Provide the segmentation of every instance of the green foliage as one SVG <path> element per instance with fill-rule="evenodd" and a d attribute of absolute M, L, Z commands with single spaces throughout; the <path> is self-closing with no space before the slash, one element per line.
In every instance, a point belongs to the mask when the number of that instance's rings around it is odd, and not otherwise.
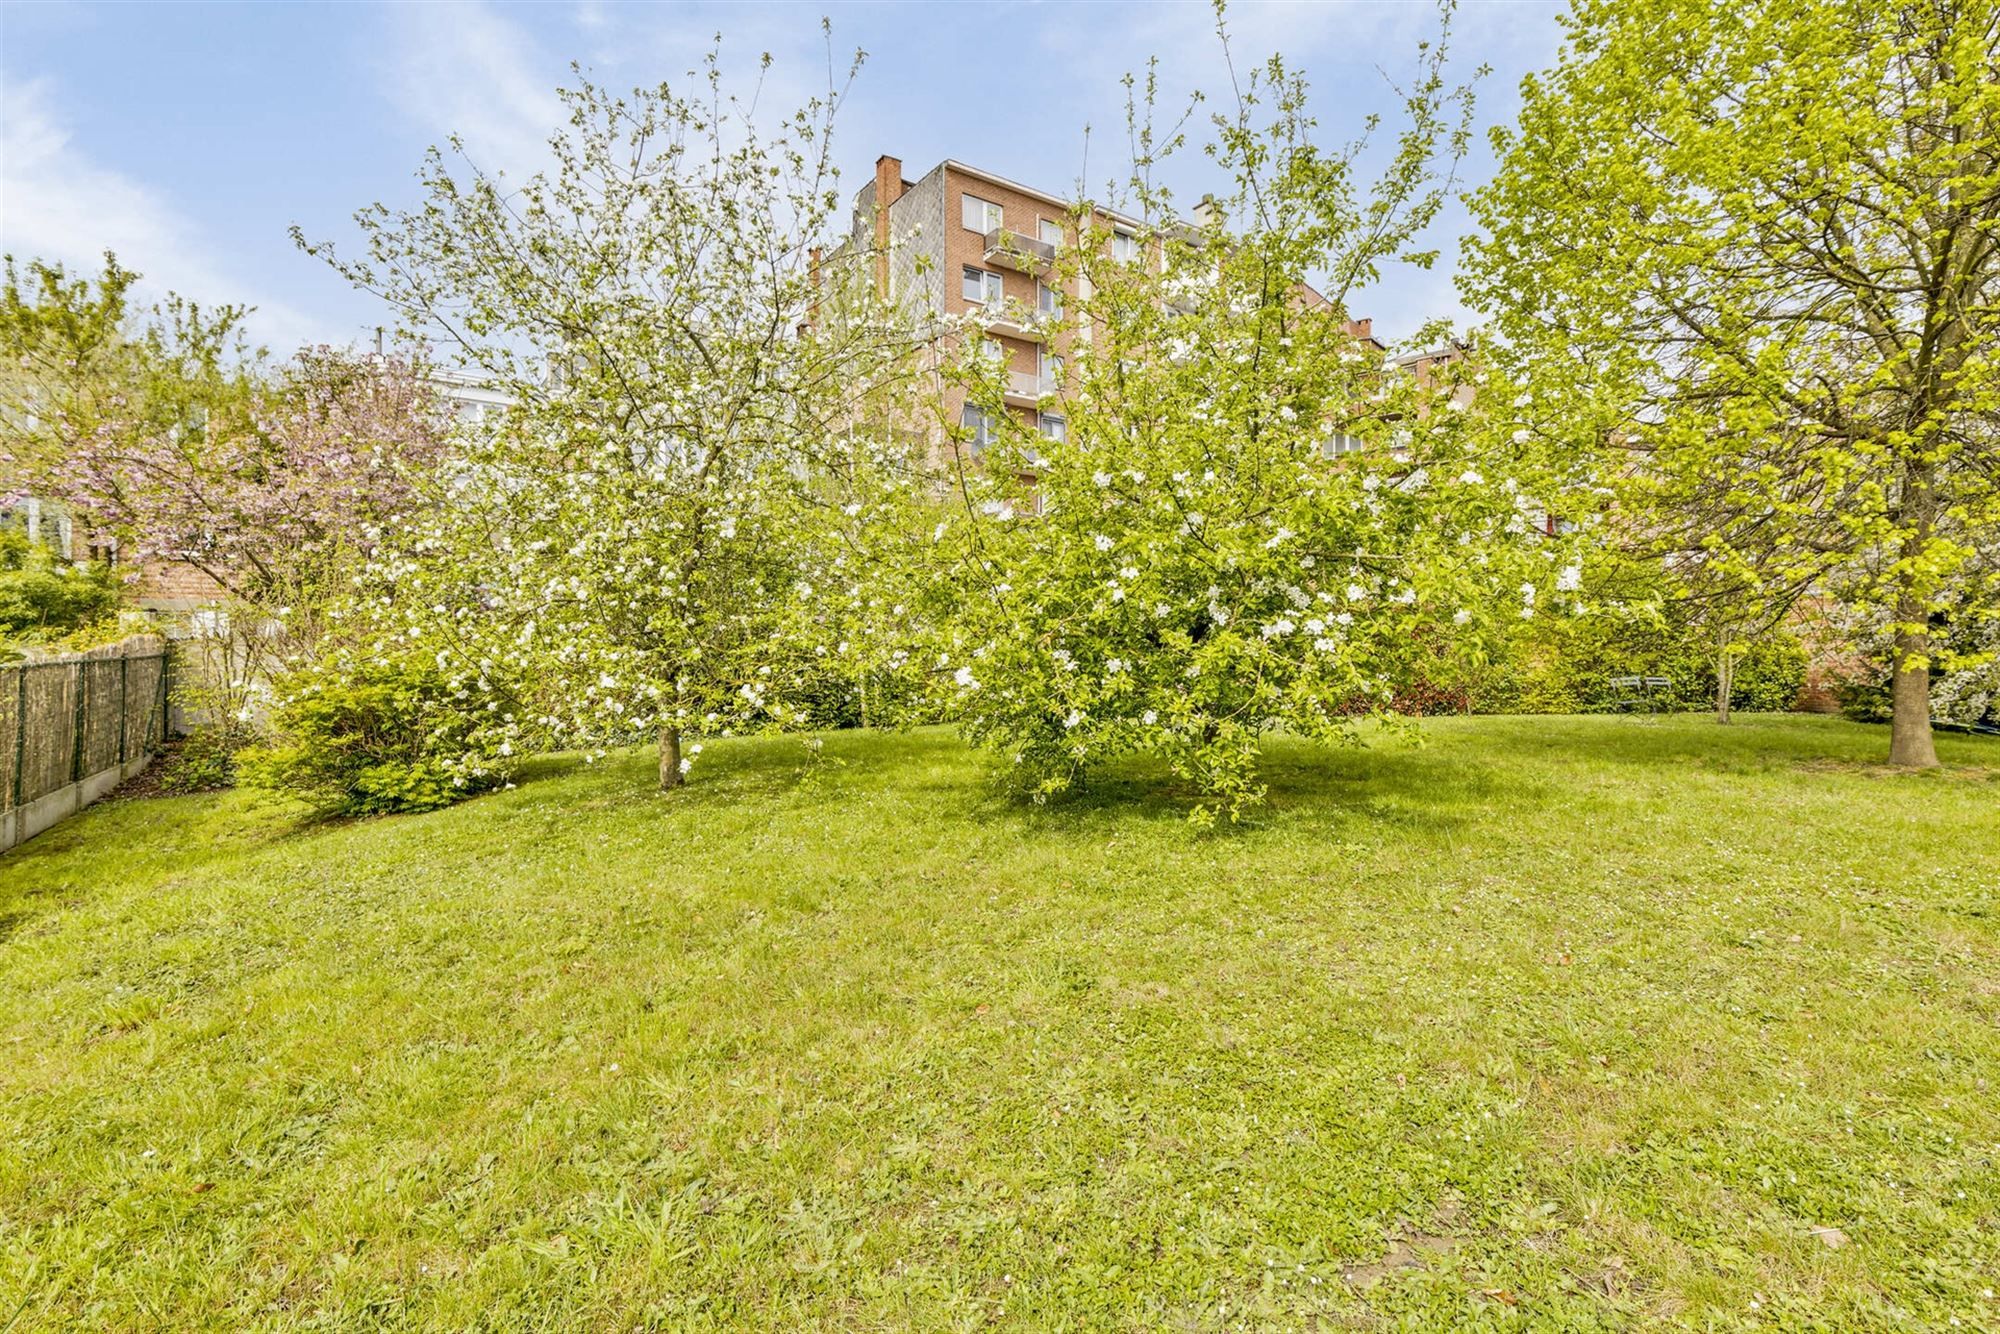
<path fill-rule="evenodd" d="M 803 671 L 790 694 L 793 708 L 785 717 L 760 720 L 774 730 L 816 731 L 852 728 L 861 726 L 894 727 L 938 720 L 934 713 L 928 712 L 929 696 L 904 674 L 886 672 L 858 674 L 829 669 Z"/>
<path fill-rule="evenodd" d="M 1260 741 L 1274 729 L 1328 741 L 1356 736 L 1357 719 L 1437 707 L 1486 640 L 1525 620 L 1580 612 L 1577 539 L 1551 534 L 1543 516 L 1560 503 L 1563 478 L 1510 418 L 1512 396 L 1457 347 L 1416 372 L 1348 324 L 1350 291 L 1407 255 L 1441 200 L 1464 104 L 1428 51 L 1403 109 L 1410 126 L 1378 181 L 1356 181 L 1359 154 L 1317 142 L 1303 78 L 1276 58 L 1243 83 L 1234 112 L 1217 118 L 1210 154 L 1234 185 L 1191 226 L 1146 176 L 1178 139 L 1154 145 L 1134 171 L 1135 206 L 1152 224 L 1120 240 L 1100 213 L 1078 204 L 1051 281 L 1073 294 L 1044 336 L 1068 354 L 1060 380 L 1043 391 L 1040 421 L 1010 409 L 1002 345 L 987 337 L 1004 310 L 973 313 L 960 331 L 961 366 L 993 439 L 959 437 L 950 492 L 961 508 L 935 530 L 946 642 L 927 659 L 969 737 L 997 752 L 1012 782 L 1039 799 L 1079 789 L 1092 767 L 1134 752 L 1152 755 L 1207 799 L 1195 819 L 1240 818 L 1261 799 Z"/>
<path fill-rule="evenodd" d="M 12 255 L 6 257 L 0 283 L 0 406 L 10 429 L 0 460 L 18 479 L 32 478 L 59 459 L 65 447 L 93 431 L 137 385 L 137 349 L 127 335 L 132 288 L 141 275 L 123 268 L 109 251 L 102 272 L 94 276 L 70 273 L 62 264 L 30 259 L 24 271 Z"/>
<path fill-rule="evenodd" d="M 1922 698 L 1935 663 L 1932 619 L 1974 620 L 2000 610 L 2000 485 L 2000 244 L 2000 77 L 1992 60 L 2000 14 L 1992 0 L 1930 5 L 1909 0 L 1799 0 L 1743 6 L 1700 0 L 1579 0 L 1565 20 L 1568 38 L 1558 67 L 1525 80 L 1519 126 L 1495 133 L 1501 168 L 1472 201 L 1481 229 L 1467 247 L 1467 298 L 1493 316 L 1510 372 L 1532 388 L 1543 429 L 1598 463 L 1628 532 L 1758 611 L 1815 590 L 1884 623 L 1907 681 L 1889 752 L 1896 764 L 1935 765 Z"/>
<path fill-rule="evenodd" d="M 146 311 L 134 307 L 133 290 L 140 277 L 107 252 L 99 273 L 73 273 L 63 265 L 31 258 L 24 269 L 9 255 L 0 282 L 0 404 L 11 430 L 0 460 L 20 479 L 36 482 L 74 462 L 75 451 L 87 445 L 99 451 L 116 442 L 168 435 L 196 447 L 213 421 L 227 416 L 244 402 L 261 352 L 246 344 L 243 327 L 245 308 L 227 305 L 207 309 L 173 294 Z"/>
<path fill-rule="evenodd" d="M 473 695 L 422 663 L 369 661 L 312 667 L 287 680 L 270 720 L 275 741 L 238 756 L 242 784 L 295 796 L 329 814 L 356 815 L 437 809 L 504 783 L 510 768 L 511 744 L 491 738 L 500 701 L 493 694 Z"/>
<path fill-rule="evenodd" d="M 17 528 L 0 529 L 0 638 L 55 639 L 103 621 L 115 615 L 119 590 L 108 569 L 96 564 L 78 567 L 60 559 L 44 545 L 30 542 Z"/>
<path fill-rule="evenodd" d="M 1889 721 L 1892 713 L 1890 679 L 1886 664 L 1875 664 L 1869 670 L 1840 677 L 1834 684 L 1834 694 L 1843 715 L 1853 721 L 1867 723 L 1884 723 Z"/>
<path fill-rule="evenodd" d="M 1929 694 L 1933 718 L 1966 725 L 2000 721 L 2000 619 L 1934 625 L 1931 637 L 1939 659 L 1950 666 L 1933 674 Z M 1856 721 L 1876 723 L 1891 721 L 1891 641 L 1879 631 L 1863 637 L 1861 659 L 1835 681 L 1834 690 L 1844 715 Z"/>
<path fill-rule="evenodd" d="M 256 741 L 255 734 L 243 725 L 231 722 L 196 724 L 160 761 L 159 786 L 164 793 L 181 795 L 226 789 L 235 785 L 238 775 L 238 756 Z"/>
<path fill-rule="evenodd" d="M 1713 710 L 1717 691 L 1716 647 L 1685 626 L 1605 615 L 1542 621 L 1523 630 L 1485 667 L 1472 694 L 1476 711 L 1541 714 L 1602 712 L 1621 709 L 1637 698 L 1649 706 L 1673 710 Z M 1731 708 L 1766 713 L 1793 709 L 1805 684 L 1809 653 L 1796 637 L 1780 631 L 1732 647 Z M 1615 677 L 1667 678 L 1671 685 L 1651 691 L 1611 686 Z"/>
<path fill-rule="evenodd" d="M 588 84 L 565 92 L 549 170 L 523 181 L 493 177 L 465 158 L 433 151 L 420 174 L 426 202 L 407 212 L 374 207 L 358 215 L 367 255 L 335 265 L 356 286 L 382 295 L 511 401 L 503 422 L 461 436 L 459 467 L 436 470 L 413 513 L 388 526 L 351 622 L 383 643 L 422 653 L 468 690 L 499 670 L 527 696 L 513 718 L 523 742 L 600 746 L 656 734 L 666 755 L 676 738 L 841 717 L 823 673 L 853 667 L 863 649 L 857 576 L 840 537 L 861 509 L 842 489 L 873 445 L 854 436 L 878 387 L 900 384 L 909 349 L 903 324 L 872 299 L 872 256 L 849 246 L 819 259 L 818 241 L 845 220 L 829 142 L 836 88 L 773 124 L 726 98 L 713 52 L 696 87 L 663 84 L 621 96 Z"/>

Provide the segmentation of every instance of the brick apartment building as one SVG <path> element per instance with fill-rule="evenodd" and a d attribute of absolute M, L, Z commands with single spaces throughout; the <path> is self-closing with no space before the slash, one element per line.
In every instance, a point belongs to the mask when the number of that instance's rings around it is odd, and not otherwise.
<path fill-rule="evenodd" d="M 849 244 L 873 256 L 876 295 L 899 304 L 920 320 L 960 317 L 983 308 L 990 315 L 986 331 L 1006 365 L 1006 409 L 1047 436 L 1059 438 L 1066 429 L 1057 392 L 1071 339 L 1089 339 L 1089 329 L 1055 329 L 1066 304 L 1078 298 L 1073 282 L 1056 274 L 1057 251 L 1076 240 L 1072 201 L 948 158 L 914 182 L 904 178 L 900 158 L 878 157 L 873 179 L 856 194 Z M 1092 229 L 1107 233 L 1113 258 L 1137 260 L 1149 244 L 1145 222 L 1099 207 L 1092 212 Z M 989 442 L 991 426 L 958 386 L 944 385 L 946 419 L 965 427 L 975 448 Z M 1349 320 L 1346 330 L 1379 358 L 1387 349 L 1372 334 L 1372 320 Z M 1298 295 L 1307 306 L 1327 307 L 1325 299 L 1307 287 Z M 1338 438 L 1328 443 L 1330 454 L 1359 446 L 1359 442 Z"/>
<path fill-rule="evenodd" d="M 1070 332 L 1051 329 L 1074 294 L 1053 272 L 1059 248 L 1075 242 L 1069 201 L 953 160 L 942 161 L 916 182 L 903 179 L 901 160 L 885 155 L 877 160 L 873 179 L 857 193 L 853 214 L 852 244 L 874 255 L 876 295 L 899 304 L 920 320 L 958 317 L 984 308 L 992 317 L 987 333 L 1006 365 L 1006 407 L 1045 434 L 1058 435 L 1066 428 L 1055 398 Z M 957 386 L 946 385 L 945 414 L 970 430 L 975 448 L 987 442 L 990 427 Z M 1095 221 L 1136 253 L 1142 226 L 1137 220 L 1100 209 Z"/>

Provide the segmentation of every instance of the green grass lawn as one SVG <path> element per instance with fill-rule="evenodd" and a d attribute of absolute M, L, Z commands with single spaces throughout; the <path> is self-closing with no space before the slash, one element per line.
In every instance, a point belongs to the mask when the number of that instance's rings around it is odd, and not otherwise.
<path fill-rule="evenodd" d="M 836 735 L 812 774 L 784 738 L 713 743 L 683 794 L 650 793 L 651 755 L 543 767 L 516 789 L 433 815 L 311 827 L 242 794 L 105 804 L 0 859 L 0 1328 L 181 1326 L 523 1328 L 1155 1329 L 1626 1328 L 1997 1329 L 2000 1311 L 2000 743 L 1943 737 L 1943 773 L 1885 773 L 1881 729 L 1790 718 L 1449 719 L 1425 725 L 1425 746 L 1271 747 L 1272 801 L 1255 827 L 1204 836 L 1184 823 L 1185 801 L 1139 770 L 1103 777 L 1087 800 L 1043 811 L 1007 803 L 950 734 Z"/>

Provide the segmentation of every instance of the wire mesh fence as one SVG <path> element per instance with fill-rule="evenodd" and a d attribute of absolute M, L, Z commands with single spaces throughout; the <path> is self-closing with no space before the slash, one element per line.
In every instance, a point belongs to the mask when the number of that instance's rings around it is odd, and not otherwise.
<path fill-rule="evenodd" d="M 80 655 L 0 667 L 0 813 L 25 806 L 68 786 L 120 767 L 156 749 L 164 738 L 167 716 L 167 655 L 163 649 L 129 653 Z"/>

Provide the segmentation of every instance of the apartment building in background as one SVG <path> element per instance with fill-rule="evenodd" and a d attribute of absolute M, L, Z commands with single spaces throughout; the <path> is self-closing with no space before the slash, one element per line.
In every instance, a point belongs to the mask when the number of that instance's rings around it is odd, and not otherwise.
<path fill-rule="evenodd" d="M 886 154 L 876 161 L 873 179 L 856 194 L 849 244 L 873 256 L 875 293 L 918 317 L 949 318 L 985 310 L 987 336 L 1006 369 L 1004 407 L 1046 437 L 1061 438 L 1067 429 L 1058 392 L 1071 340 L 1088 337 L 1088 330 L 1056 329 L 1066 304 L 1079 298 L 1072 283 L 1056 274 L 1057 252 L 1076 241 L 1072 201 L 949 158 L 913 182 L 904 177 L 901 159 Z M 1148 244 L 1146 223 L 1115 211 L 1095 208 L 1091 228 L 1108 233 L 1112 258 L 1137 261 Z M 946 418 L 963 426 L 975 451 L 991 441 L 994 427 L 958 386 L 944 385 Z M 1371 320 L 1348 320 L 1345 327 L 1363 348 L 1381 357 L 1387 349 L 1373 337 Z M 1360 447 L 1361 442 L 1338 436 L 1327 444 L 1329 455 Z M 1320 294 L 1305 287 L 1298 295 L 1307 307 L 1330 305 Z M 1196 210 L 1197 223 L 1213 205 L 1205 200 Z"/>
<path fill-rule="evenodd" d="M 877 160 L 873 179 L 858 192 L 853 211 L 851 243 L 873 256 L 875 293 L 920 318 L 950 318 L 985 310 L 990 344 L 1005 364 L 1005 408 L 1045 435 L 1058 438 L 1067 430 L 1056 395 L 1073 330 L 1056 331 L 1065 306 L 1076 294 L 1054 273 L 1058 251 L 1075 240 L 1070 201 L 948 158 L 914 182 L 904 178 L 899 158 L 885 155 Z M 974 450 L 990 442 L 994 428 L 978 407 L 967 404 L 963 388 L 946 384 L 944 412 L 967 429 Z M 1126 246 L 1136 256 L 1143 224 L 1117 213 L 1099 209 L 1094 222 L 1111 232 L 1113 247 Z"/>

